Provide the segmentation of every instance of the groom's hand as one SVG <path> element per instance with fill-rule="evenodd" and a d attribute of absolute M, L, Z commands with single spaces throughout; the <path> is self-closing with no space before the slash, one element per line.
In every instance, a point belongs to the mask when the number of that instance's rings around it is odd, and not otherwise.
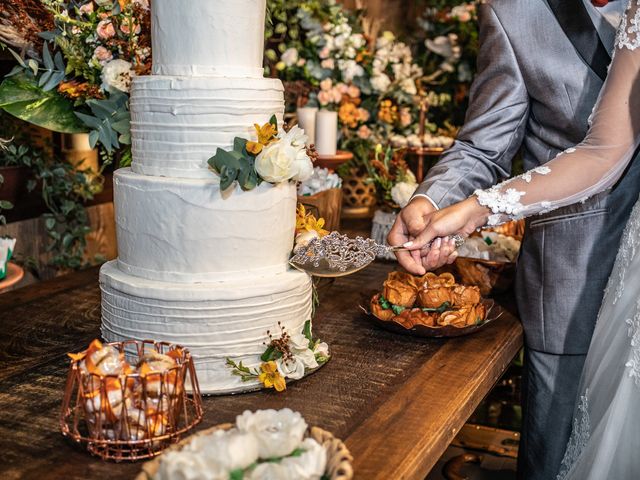
<path fill-rule="evenodd" d="M 438 211 L 428 199 L 418 196 L 413 199 L 399 214 L 387 238 L 388 244 L 392 246 L 404 245 L 415 240 L 426 228 L 429 223 L 429 217 Z M 396 251 L 396 256 L 401 266 L 411 273 L 417 275 L 424 275 L 426 271 L 434 269 L 445 264 L 454 250 L 450 243 L 436 241 L 430 250 Z"/>

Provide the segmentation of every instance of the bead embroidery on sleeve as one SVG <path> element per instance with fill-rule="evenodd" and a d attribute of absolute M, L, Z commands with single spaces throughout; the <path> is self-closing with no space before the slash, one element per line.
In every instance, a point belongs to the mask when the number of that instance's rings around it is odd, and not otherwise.
<path fill-rule="evenodd" d="M 640 8 L 632 9 L 634 0 L 630 0 L 628 8 L 623 15 L 621 23 L 618 30 L 616 41 L 616 47 L 620 49 L 625 48 L 630 50 L 634 50 L 640 47 Z M 636 6 L 640 6 L 640 0 L 635 0 Z"/>

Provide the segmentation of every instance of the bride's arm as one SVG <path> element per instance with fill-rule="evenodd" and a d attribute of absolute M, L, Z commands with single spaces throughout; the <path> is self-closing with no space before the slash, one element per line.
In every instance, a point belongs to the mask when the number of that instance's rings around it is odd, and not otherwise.
<path fill-rule="evenodd" d="M 544 213 L 557 208 L 582 201 L 613 186 L 623 174 L 640 143 L 640 0 L 631 0 L 622 22 L 616 42 L 615 52 L 610 71 L 593 114 L 591 126 L 586 137 L 582 143 L 561 153 L 557 158 L 540 167 L 488 189 L 475 192 L 475 196 L 462 203 L 434 214 L 428 228 L 412 248 L 416 248 L 435 237 L 459 233 L 469 233 L 474 229 L 485 224 L 493 225 L 528 216 Z"/>

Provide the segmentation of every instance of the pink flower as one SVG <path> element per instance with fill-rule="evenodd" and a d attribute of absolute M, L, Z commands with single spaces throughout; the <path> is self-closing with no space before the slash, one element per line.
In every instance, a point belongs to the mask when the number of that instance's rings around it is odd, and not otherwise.
<path fill-rule="evenodd" d="M 363 126 L 360 126 L 357 132 L 358 137 L 362 139 L 368 139 L 371 135 L 372 133 L 370 128 L 366 125 L 361 125 Z"/>
<path fill-rule="evenodd" d="M 328 47 L 324 47 L 320 50 L 319 55 L 319 57 L 322 59 L 326 59 L 329 57 L 330 53 L 330 51 Z"/>
<path fill-rule="evenodd" d="M 339 91 L 341 95 L 344 95 L 348 93 L 348 88 L 349 88 L 346 84 L 341 82 L 342 83 L 338 83 L 336 87 L 338 91 Z"/>
<path fill-rule="evenodd" d="M 354 98 L 359 98 L 361 93 L 359 88 L 358 87 L 354 85 L 350 85 L 348 88 L 346 93 L 351 97 Z"/>
<path fill-rule="evenodd" d="M 334 59 L 330 58 L 328 58 L 323 60 L 322 59 L 321 66 L 323 68 L 333 70 L 335 67 L 335 63 Z"/>
<path fill-rule="evenodd" d="M 342 98 L 342 94 L 339 89 L 340 88 L 334 88 L 330 91 L 332 102 L 338 104 L 341 102 Z"/>
<path fill-rule="evenodd" d="M 102 39 L 107 39 L 111 38 L 115 36 L 115 29 L 111 20 L 106 20 L 106 19 L 99 22 L 97 26 L 96 32 L 98 36 Z"/>
<path fill-rule="evenodd" d="M 94 6 L 92 1 L 79 7 L 79 12 L 82 14 L 88 15 L 94 11 Z"/>
<path fill-rule="evenodd" d="M 322 90 L 318 93 L 317 98 L 318 96 L 318 102 L 323 106 L 327 105 L 331 100 L 331 95 L 328 91 Z"/>
<path fill-rule="evenodd" d="M 320 82 L 320 87 L 322 91 L 328 91 L 332 89 L 333 83 L 331 78 L 326 78 Z"/>
<path fill-rule="evenodd" d="M 139 34 L 141 30 L 141 26 L 136 23 L 131 21 L 132 25 L 128 22 L 124 22 L 120 25 L 120 29 L 124 34 L 129 35 L 131 32 L 131 25 L 132 27 L 133 25 L 135 34 Z"/>
<path fill-rule="evenodd" d="M 94 56 L 99 62 L 103 62 L 111 60 L 113 57 L 112 53 L 107 49 L 103 46 L 98 46 L 94 51 Z"/>
<path fill-rule="evenodd" d="M 370 114 L 368 110 L 363 108 L 359 108 L 358 111 L 360 121 L 365 122 L 366 122 L 369 120 L 370 116 Z"/>
<path fill-rule="evenodd" d="M 297 63 L 297 66 L 300 67 L 304 66 L 306 63 L 306 59 L 302 58 L 300 58 Z"/>

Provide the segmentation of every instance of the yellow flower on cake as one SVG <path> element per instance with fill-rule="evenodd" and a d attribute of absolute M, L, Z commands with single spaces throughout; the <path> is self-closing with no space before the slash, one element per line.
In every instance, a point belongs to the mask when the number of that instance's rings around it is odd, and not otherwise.
<path fill-rule="evenodd" d="M 260 368 L 262 373 L 258 376 L 260 382 L 267 388 L 275 388 L 279 392 L 286 390 L 286 382 L 284 378 L 278 370 L 276 362 L 270 361 L 261 364 Z"/>
<path fill-rule="evenodd" d="M 275 140 L 277 133 L 277 127 L 269 122 L 261 126 L 254 123 L 254 127 L 257 133 L 257 142 L 248 141 L 246 147 L 248 152 L 256 155 L 262 152 L 263 148 L 267 146 Z"/>

